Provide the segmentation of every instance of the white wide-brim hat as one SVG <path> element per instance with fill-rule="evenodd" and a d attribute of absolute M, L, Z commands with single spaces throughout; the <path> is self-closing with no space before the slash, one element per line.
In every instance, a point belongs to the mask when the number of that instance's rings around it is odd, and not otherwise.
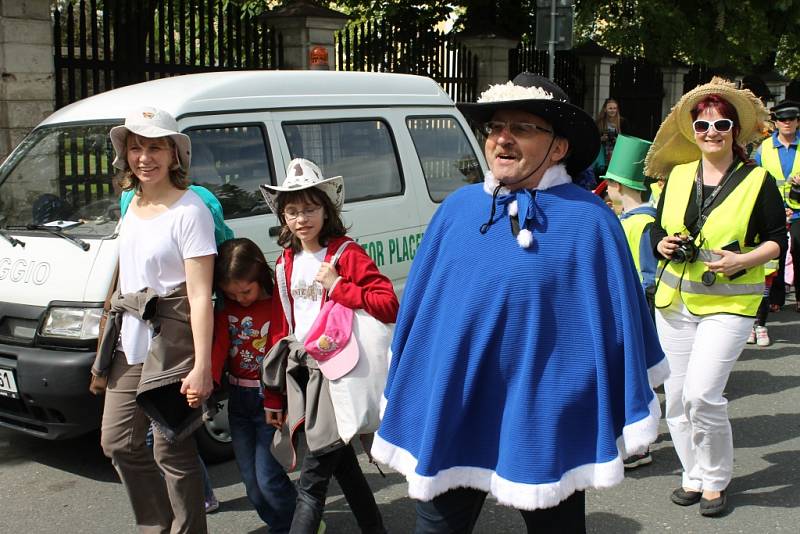
<path fill-rule="evenodd" d="M 666 178 L 674 166 L 701 159 L 701 152 L 695 140 L 691 112 L 698 103 L 710 95 L 716 94 L 731 104 L 736 110 L 738 116 L 740 130 L 735 142 L 743 146 L 761 139 L 765 136 L 764 129 L 764 122 L 769 115 L 761 100 L 748 89 L 738 89 L 734 83 L 719 77 L 714 77 L 710 82 L 696 87 L 685 94 L 673 108 L 661 125 L 645 160 L 645 174 L 654 178 L 661 177 Z"/>
<path fill-rule="evenodd" d="M 287 167 L 285 180 L 281 186 L 275 186 L 264 184 L 260 186 L 260 190 L 267 204 L 272 212 L 278 215 L 277 206 L 277 197 L 282 193 L 301 190 L 316 187 L 325 193 L 330 199 L 337 210 L 341 210 L 344 203 L 344 181 L 342 175 L 326 179 L 317 165 L 309 160 L 301 158 L 296 158 L 291 161 Z"/>
<path fill-rule="evenodd" d="M 170 137 L 176 145 L 180 167 L 187 173 L 191 162 L 191 140 L 187 135 L 179 132 L 177 122 L 168 112 L 152 107 L 141 107 L 132 112 L 127 116 L 123 125 L 113 127 L 109 133 L 115 152 L 115 158 L 112 165 L 117 168 L 123 170 L 128 170 L 126 140 L 129 133 L 133 133 L 148 138 Z"/>

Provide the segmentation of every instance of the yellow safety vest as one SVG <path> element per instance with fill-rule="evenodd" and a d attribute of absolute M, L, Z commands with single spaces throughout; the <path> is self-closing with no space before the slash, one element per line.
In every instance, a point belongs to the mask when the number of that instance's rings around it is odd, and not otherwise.
<path fill-rule="evenodd" d="M 789 192 L 791 188 L 791 182 L 787 182 L 788 176 L 784 176 L 777 147 L 776 149 L 771 135 L 761 143 L 761 166 L 767 170 L 776 180 L 776 182 L 783 196 L 785 204 L 794 210 L 800 210 L 800 204 L 789 197 Z M 800 159 L 796 154 L 790 172 L 790 176 L 800 175 Z"/>
<path fill-rule="evenodd" d="M 644 213 L 638 213 L 625 218 L 621 222 L 638 274 L 639 272 L 640 282 L 644 281 L 641 273 L 640 258 L 640 244 L 643 233 L 646 226 L 655 220 L 654 216 Z"/>
<path fill-rule="evenodd" d="M 662 192 L 663 188 L 658 182 L 654 182 L 650 184 L 651 198 L 651 203 L 653 206 L 657 206 L 659 201 L 660 196 Z"/>
<path fill-rule="evenodd" d="M 766 175 L 765 169 L 756 166 L 734 190 L 711 211 L 701 231 L 702 236 L 705 240 L 697 260 L 693 263 L 681 263 L 667 262 L 659 281 L 655 297 L 655 307 L 667 308 L 679 293 L 688 311 L 696 315 L 707 315 L 715 313 L 729 313 L 746 316 L 755 316 L 763 295 L 765 274 L 763 265 L 751 267 L 742 275 L 732 280 L 721 274 L 716 274 L 714 284 L 707 286 L 702 283 L 702 274 L 708 270 L 703 262 L 714 260 L 710 250 L 719 249 L 733 242 L 738 242 L 743 249 L 750 216 Z M 695 178 L 700 161 L 675 166 L 670 174 L 662 208 L 661 225 L 669 235 L 685 232 L 684 217 L 690 198 L 695 192 Z"/>

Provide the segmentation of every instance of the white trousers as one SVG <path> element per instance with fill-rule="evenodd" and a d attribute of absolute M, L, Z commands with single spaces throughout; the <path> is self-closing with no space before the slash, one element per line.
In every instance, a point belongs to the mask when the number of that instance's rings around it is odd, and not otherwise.
<path fill-rule="evenodd" d="M 729 375 L 742 351 L 753 325 L 754 318 L 725 314 L 715 314 L 701 317 L 691 314 L 677 297 L 670 307 L 656 310 L 656 325 L 661 345 L 669 361 L 670 375 L 664 384 L 666 397 L 666 419 L 675 449 L 683 466 L 682 487 L 697 491 L 720 491 L 726 488 L 731 480 L 733 467 L 733 445 L 731 428 L 727 412 L 727 401 L 723 394 Z"/>

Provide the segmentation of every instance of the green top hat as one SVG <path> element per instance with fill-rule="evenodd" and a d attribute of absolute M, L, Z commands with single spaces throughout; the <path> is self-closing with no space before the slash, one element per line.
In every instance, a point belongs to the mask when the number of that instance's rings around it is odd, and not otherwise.
<path fill-rule="evenodd" d="M 600 178 L 614 181 L 636 190 L 646 191 L 644 169 L 644 163 L 645 157 L 652 143 L 639 138 L 620 134 L 617 138 L 611 159 L 605 175 Z"/>

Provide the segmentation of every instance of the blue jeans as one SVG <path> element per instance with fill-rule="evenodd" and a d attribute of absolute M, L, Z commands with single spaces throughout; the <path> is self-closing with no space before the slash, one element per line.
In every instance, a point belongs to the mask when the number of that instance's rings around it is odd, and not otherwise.
<path fill-rule="evenodd" d="M 292 521 L 297 497 L 297 492 L 282 466 L 275 460 L 270 451 L 275 428 L 266 424 L 262 396 L 258 388 L 242 387 L 230 384 L 228 405 L 229 419 L 233 449 L 246 491 L 247 496 L 261 518 L 269 527 L 271 533 L 278 534 L 288 532 Z"/>

